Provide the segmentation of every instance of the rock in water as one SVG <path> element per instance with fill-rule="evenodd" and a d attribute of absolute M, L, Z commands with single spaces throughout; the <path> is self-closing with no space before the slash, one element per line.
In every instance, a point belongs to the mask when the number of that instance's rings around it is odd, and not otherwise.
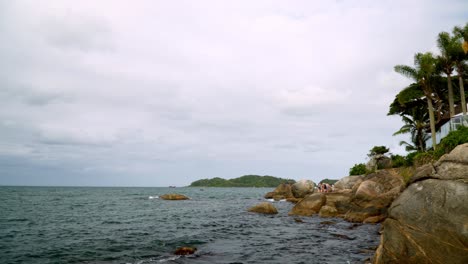
<path fill-rule="evenodd" d="M 279 200 L 283 199 L 294 198 L 294 197 L 291 190 L 291 185 L 287 183 L 282 183 L 284 184 L 280 184 L 274 191 L 267 193 L 264 197 L 264 198 L 269 199 Z"/>
<path fill-rule="evenodd" d="M 326 200 L 325 195 L 321 193 L 316 193 L 311 195 L 307 196 L 295 205 L 289 213 L 289 215 L 293 215 L 310 216 L 319 212 L 320 208 L 325 204 Z"/>
<path fill-rule="evenodd" d="M 274 205 L 268 202 L 263 202 L 248 209 L 249 212 L 253 212 L 265 214 L 277 214 L 278 212 Z"/>
<path fill-rule="evenodd" d="M 314 187 L 315 185 L 313 181 L 307 180 L 299 180 L 299 181 L 295 183 L 291 186 L 291 190 L 294 197 L 297 198 L 304 198 L 306 195 L 311 194 L 314 192 Z"/>
<path fill-rule="evenodd" d="M 190 255 L 195 253 L 197 249 L 198 248 L 192 247 L 181 247 L 177 249 L 176 250 L 174 253 L 176 255 Z"/>
<path fill-rule="evenodd" d="M 422 168 L 425 172 L 416 172 L 414 178 L 410 179 L 411 185 L 390 205 L 388 218 L 384 221 L 381 242 L 374 257 L 374 264 L 389 263 L 468 263 L 468 143 L 457 147 L 449 154 L 442 157 L 434 166 L 434 171 L 430 167 Z M 426 176 L 421 177 L 422 173 Z"/>
<path fill-rule="evenodd" d="M 190 199 L 188 197 L 181 194 L 164 194 L 166 195 L 162 195 L 161 194 L 160 199 L 167 200 L 186 200 Z"/>

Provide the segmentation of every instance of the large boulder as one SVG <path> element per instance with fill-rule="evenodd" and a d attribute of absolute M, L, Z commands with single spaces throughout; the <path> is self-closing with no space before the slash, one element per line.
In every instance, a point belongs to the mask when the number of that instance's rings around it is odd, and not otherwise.
<path fill-rule="evenodd" d="M 282 183 L 273 191 L 272 192 L 268 192 L 264 197 L 264 198 L 269 199 L 279 200 L 284 199 L 294 198 L 292 191 L 291 185 L 287 183 Z"/>
<path fill-rule="evenodd" d="M 177 194 L 173 193 L 175 194 L 165 194 L 160 196 L 160 199 L 167 200 L 186 200 L 190 199 L 188 197 L 181 194 Z"/>
<path fill-rule="evenodd" d="M 289 213 L 289 215 L 295 215 L 310 216 L 318 213 L 323 205 L 325 204 L 326 200 L 325 195 L 321 193 L 315 193 L 307 196 L 296 204 Z"/>
<path fill-rule="evenodd" d="M 291 190 L 294 197 L 297 198 L 304 198 L 306 195 L 311 194 L 315 191 L 314 190 L 315 185 L 313 181 L 309 180 L 299 180 L 299 181 L 295 183 L 291 186 Z"/>
<path fill-rule="evenodd" d="M 369 171 L 374 171 L 380 169 L 388 169 L 392 167 L 392 159 L 383 154 L 378 154 L 376 155 L 371 157 L 367 164 L 366 165 L 366 169 Z"/>
<path fill-rule="evenodd" d="M 442 157 L 432 168 L 427 166 L 424 170 L 419 170 L 410 181 L 411 183 L 408 187 L 390 206 L 387 219 L 383 222 L 383 232 L 381 236 L 381 242 L 372 261 L 376 264 L 387 263 L 468 263 L 468 143 L 456 148 L 449 154 Z"/>
<path fill-rule="evenodd" d="M 350 191 L 354 186 L 354 185 L 358 184 L 361 182 L 362 182 L 363 177 L 361 176 L 348 176 L 341 179 L 333 185 L 336 191 L 345 190 L 349 189 Z"/>
<path fill-rule="evenodd" d="M 368 175 L 363 178 L 363 182 L 353 187 L 353 193 L 349 210 L 345 215 L 345 219 L 351 222 L 362 222 L 366 220 L 366 218 L 373 217 L 373 219 L 384 219 L 386 215 L 387 209 L 395 198 L 398 196 L 404 187 L 404 182 L 402 177 L 398 174 L 396 170 L 381 170 L 379 171 Z"/>
<path fill-rule="evenodd" d="M 275 206 L 268 202 L 263 202 L 261 203 L 256 205 L 248 209 L 249 212 L 253 212 L 265 214 L 277 214 L 278 212 Z"/>

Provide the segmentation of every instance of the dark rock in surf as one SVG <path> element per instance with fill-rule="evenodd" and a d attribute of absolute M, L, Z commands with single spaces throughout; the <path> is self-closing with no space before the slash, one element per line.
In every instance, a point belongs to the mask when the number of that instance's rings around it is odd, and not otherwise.
<path fill-rule="evenodd" d="M 186 200 L 190 199 L 188 197 L 181 194 L 164 194 L 166 195 L 162 195 L 161 194 L 160 199 L 167 200 Z"/>
<path fill-rule="evenodd" d="M 176 250 L 174 253 L 176 255 L 189 255 L 194 254 L 197 250 L 197 248 L 193 247 L 181 247 L 177 249 Z"/>
<path fill-rule="evenodd" d="M 249 212 L 252 212 L 266 214 L 277 214 L 278 212 L 275 206 L 270 203 L 266 202 L 263 202 L 248 209 Z"/>

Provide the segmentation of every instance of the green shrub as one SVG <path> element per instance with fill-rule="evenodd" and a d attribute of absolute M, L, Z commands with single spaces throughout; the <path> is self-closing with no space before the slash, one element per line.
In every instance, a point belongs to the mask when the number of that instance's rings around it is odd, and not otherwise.
<path fill-rule="evenodd" d="M 419 153 L 421 152 L 414 151 L 416 152 L 411 152 L 406 155 L 405 159 L 407 166 L 413 166 L 414 164 L 414 157 Z"/>
<path fill-rule="evenodd" d="M 407 166 L 406 158 L 400 155 L 391 155 L 392 165 L 393 168 L 398 168 L 400 167 Z"/>
<path fill-rule="evenodd" d="M 402 167 L 404 168 L 399 168 L 399 173 L 403 179 L 406 187 L 411 177 L 414 175 L 415 169 L 414 167 Z"/>
<path fill-rule="evenodd" d="M 367 173 L 366 166 L 365 164 L 361 163 L 360 164 L 356 164 L 349 170 L 349 174 L 352 175 L 362 175 Z"/>
<path fill-rule="evenodd" d="M 368 155 L 370 157 L 377 155 L 382 155 L 388 152 L 389 150 L 390 149 L 384 146 L 374 146 L 370 151 Z"/>
<path fill-rule="evenodd" d="M 437 148 L 435 152 L 434 153 L 434 159 L 438 159 L 443 155 L 450 152 L 451 151 L 457 146 L 461 144 L 468 143 L 468 127 L 461 126 L 456 130 L 452 131 L 444 138 L 441 141 L 437 146 Z"/>
<path fill-rule="evenodd" d="M 418 167 L 428 163 L 434 162 L 436 159 L 433 151 L 429 151 L 425 152 L 418 152 L 414 157 L 413 162 L 414 166 Z"/>

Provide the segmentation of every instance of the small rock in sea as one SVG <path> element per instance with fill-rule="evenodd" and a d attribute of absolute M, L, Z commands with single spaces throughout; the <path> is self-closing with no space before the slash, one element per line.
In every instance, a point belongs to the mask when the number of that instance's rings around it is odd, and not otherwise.
<path fill-rule="evenodd" d="M 353 240 L 355 239 L 354 237 L 350 237 L 346 235 L 341 234 L 331 233 L 332 236 L 340 238 L 349 240 Z"/>
<path fill-rule="evenodd" d="M 355 224 L 350 225 L 347 229 L 351 230 L 362 225 L 363 224 L 357 223 L 353 223 Z"/>
<path fill-rule="evenodd" d="M 176 255 L 189 255 L 194 254 L 197 250 L 197 248 L 193 247 L 181 247 L 177 249 L 176 250 L 174 253 Z"/>
<path fill-rule="evenodd" d="M 249 212 L 253 212 L 265 214 L 277 214 L 278 212 L 275 206 L 268 202 L 263 202 L 259 204 L 252 207 L 248 209 Z"/>
<path fill-rule="evenodd" d="M 158 198 L 165 200 L 186 200 L 190 199 L 188 197 L 181 194 L 166 194 L 162 195 Z"/>
<path fill-rule="evenodd" d="M 322 225 L 331 225 L 336 224 L 336 222 L 330 221 L 324 221 L 319 223 Z"/>
<path fill-rule="evenodd" d="M 298 218 L 294 218 L 294 221 L 299 223 L 303 223 L 304 221 L 302 219 Z"/>

